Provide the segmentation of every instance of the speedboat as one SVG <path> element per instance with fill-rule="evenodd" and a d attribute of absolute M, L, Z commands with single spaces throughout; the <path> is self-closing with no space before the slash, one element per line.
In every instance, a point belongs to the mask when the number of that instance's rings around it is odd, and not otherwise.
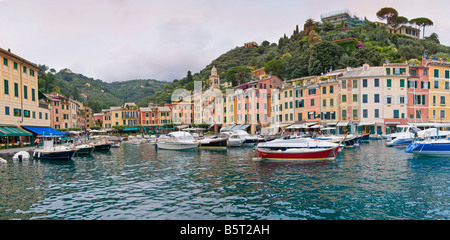
<path fill-rule="evenodd" d="M 425 156 L 446 157 L 450 157 L 450 140 L 447 138 L 443 139 L 427 139 L 420 141 L 415 141 L 410 144 L 406 149 L 405 152 L 420 156 Z"/>
<path fill-rule="evenodd" d="M 261 143 L 256 146 L 256 150 L 258 158 L 265 160 L 274 161 L 311 161 L 330 160 L 334 160 L 339 150 L 340 144 L 308 138 L 302 138 L 298 139 L 289 139 L 287 140 L 279 139 L 271 141 L 272 142 Z"/>
<path fill-rule="evenodd" d="M 386 146 L 390 147 L 393 146 L 407 146 L 411 144 L 417 136 L 418 139 L 422 139 L 422 140 L 431 138 L 440 139 L 445 138 L 449 133 L 450 135 L 450 131 L 440 131 L 436 128 L 430 128 L 425 130 L 419 131 L 419 129 L 415 128 L 411 128 L 411 132 L 404 132 L 397 134 L 396 138 L 387 142 L 386 141 Z"/>
<path fill-rule="evenodd" d="M 112 146 L 112 142 L 107 141 L 106 137 L 100 136 L 95 136 L 90 138 L 93 139 L 92 143 L 94 147 L 94 151 L 108 151 L 110 150 Z"/>
<path fill-rule="evenodd" d="M 43 148 L 39 149 L 34 149 L 32 154 L 33 158 L 41 159 L 60 160 L 69 160 L 74 156 L 77 151 L 77 149 L 72 148 L 65 146 L 53 146 L 53 141 L 44 141 L 44 145 Z"/>
<path fill-rule="evenodd" d="M 83 144 L 79 145 L 76 145 L 72 147 L 77 150 L 76 154 L 77 156 L 82 155 L 89 155 L 93 152 L 95 148 L 93 144 Z"/>
<path fill-rule="evenodd" d="M 164 137 L 160 137 L 157 142 L 156 145 L 157 149 L 178 150 L 189 150 L 196 149 L 199 145 L 199 141 L 195 140 L 191 134 L 187 132 L 179 131 L 175 132 L 172 132 L 167 135 Z"/>
<path fill-rule="evenodd" d="M 211 136 L 213 137 L 208 137 L 200 140 L 199 147 L 202 148 L 226 148 L 228 144 L 228 137 L 222 136 Z"/>
<path fill-rule="evenodd" d="M 245 141 L 245 137 L 235 132 L 226 132 L 224 133 L 228 135 L 228 143 L 230 147 L 238 147 L 242 146 Z"/>

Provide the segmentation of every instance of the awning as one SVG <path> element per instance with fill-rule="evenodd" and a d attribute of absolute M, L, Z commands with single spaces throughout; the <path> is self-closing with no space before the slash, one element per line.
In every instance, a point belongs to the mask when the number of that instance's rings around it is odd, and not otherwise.
<path fill-rule="evenodd" d="M 231 126 L 222 127 L 220 131 L 227 131 L 232 129 L 235 125 L 229 125 Z"/>
<path fill-rule="evenodd" d="M 398 125 L 402 123 L 399 121 L 388 121 L 384 123 L 387 125 Z"/>
<path fill-rule="evenodd" d="M 348 122 L 340 122 L 336 125 L 339 126 L 346 126 L 350 123 Z"/>
<path fill-rule="evenodd" d="M 375 122 L 361 122 L 357 125 L 360 126 L 370 126 L 375 125 Z"/>
<path fill-rule="evenodd" d="M 302 124 L 295 124 L 293 125 L 292 125 L 286 128 L 287 129 L 300 129 L 309 128 Z"/>
<path fill-rule="evenodd" d="M 132 128 L 126 128 L 122 130 L 124 131 L 138 131 L 141 129 L 137 127 L 130 127 Z"/>
<path fill-rule="evenodd" d="M 63 137 L 67 134 L 66 133 L 58 131 L 50 127 L 37 127 L 21 126 L 27 130 L 39 135 L 41 137 Z"/>
<path fill-rule="evenodd" d="M 288 127 L 289 126 L 293 124 L 280 124 L 278 127 L 283 129 L 284 128 Z"/>
<path fill-rule="evenodd" d="M 12 127 L 6 126 L 0 126 L 0 137 L 7 137 L 24 136 L 32 136 L 32 134 L 17 127 L 10 126 Z"/>

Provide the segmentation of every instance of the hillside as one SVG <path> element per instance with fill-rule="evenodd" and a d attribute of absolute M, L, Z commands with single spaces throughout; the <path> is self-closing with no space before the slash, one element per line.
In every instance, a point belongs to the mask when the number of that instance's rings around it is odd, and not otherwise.
<path fill-rule="evenodd" d="M 188 71 L 186 77 L 169 82 L 158 81 L 153 79 L 135 80 L 108 83 L 70 72 L 70 70 L 64 69 L 57 73 L 39 73 L 40 88 L 42 92 L 58 91 L 66 96 L 70 96 L 91 106 L 96 111 L 102 108 L 121 105 L 126 102 L 134 102 L 141 106 L 146 106 L 148 102 L 161 104 L 170 103 L 171 92 L 178 88 L 193 90 L 194 81 L 202 81 L 205 88 L 209 85 L 208 80 L 212 66 L 216 66 L 222 82 L 228 81 L 236 85 L 250 81 L 250 70 L 265 67 L 266 72 L 285 80 L 314 75 L 319 75 L 331 70 L 348 67 L 357 67 L 369 62 L 372 66 L 380 66 L 387 61 L 392 62 L 403 62 L 413 59 L 421 60 L 424 55 L 431 57 L 444 58 L 449 58 L 450 47 L 439 44 L 438 35 L 434 33 L 424 39 L 417 40 L 405 35 L 388 33 L 385 26 L 380 26 L 367 20 L 365 25 L 351 28 L 340 23 L 336 26 L 324 23 L 320 24 L 308 18 L 301 32 L 297 26 L 290 37 L 285 34 L 279 39 L 278 43 L 270 43 L 264 40 L 258 47 L 252 48 L 236 47 L 218 57 L 195 75 Z"/>
<path fill-rule="evenodd" d="M 108 108 L 112 106 L 119 106 L 127 102 L 132 102 L 139 103 L 143 106 L 147 106 L 147 103 L 140 103 L 141 100 L 150 96 L 154 96 L 156 92 L 163 89 L 167 82 L 159 81 L 153 79 L 135 80 L 108 83 L 101 80 L 87 77 L 81 74 L 73 73 L 68 69 L 64 69 L 58 72 L 50 71 L 46 73 L 44 71 L 39 73 L 39 81 L 40 91 L 44 93 L 57 92 L 86 104 L 98 112 L 103 108 Z M 41 68 L 46 69 L 46 67 L 41 64 Z"/>

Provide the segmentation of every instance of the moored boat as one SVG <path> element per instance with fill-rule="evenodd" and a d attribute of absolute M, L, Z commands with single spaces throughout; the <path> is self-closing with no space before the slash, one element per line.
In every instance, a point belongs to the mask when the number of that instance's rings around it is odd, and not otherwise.
<path fill-rule="evenodd" d="M 44 145 L 43 148 L 39 149 L 34 149 L 32 154 L 33 158 L 41 159 L 58 160 L 70 160 L 74 156 L 77 151 L 77 149 L 71 148 L 64 146 L 53 146 L 53 141 L 44 141 Z"/>
<path fill-rule="evenodd" d="M 195 140 L 191 134 L 187 132 L 179 131 L 177 132 L 172 132 L 167 135 L 167 136 L 159 138 L 156 144 L 157 149 L 176 150 L 191 150 L 196 149 L 199 145 L 199 141 Z"/>
<path fill-rule="evenodd" d="M 76 154 L 77 156 L 82 155 L 89 155 L 94 151 L 95 147 L 94 148 L 93 144 L 83 144 L 79 145 L 76 145 L 72 147 L 77 150 Z"/>
<path fill-rule="evenodd" d="M 214 136 L 210 137 L 208 137 L 200 140 L 199 143 L 199 147 L 202 148 L 217 148 L 224 149 L 227 147 L 228 143 L 228 137 Z"/>
<path fill-rule="evenodd" d="M 274 161 L 313 161 L 330 160 L 334 160 L 339 150 L 340 145 L 326 141 L 322 141 L 313 139 L 304 138 L 302 139 L 276 140 L 265 143 L 258 144 L 256 147 L 257 156 L 263 160 Z"/>
<path fill-rule="evenodd" d="M 406 149 L 405 152 L 407 153 L 411 153 L 415 155 L 422 156 L 446 157 L 450 157 L 450 141 L 447 137 L 446 139 L 428 139 L 421 141 L 415 141 L 410 144 Z"/>

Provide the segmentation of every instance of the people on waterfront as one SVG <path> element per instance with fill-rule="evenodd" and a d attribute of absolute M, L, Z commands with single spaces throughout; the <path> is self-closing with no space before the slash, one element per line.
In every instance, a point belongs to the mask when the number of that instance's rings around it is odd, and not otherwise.
<path fill-rule="evenodd" d="M 35 138 L 37 139 L 34 141 L 36 148 L 39 148 L 39 140 L 40 142 L 39 138 Z"/>

